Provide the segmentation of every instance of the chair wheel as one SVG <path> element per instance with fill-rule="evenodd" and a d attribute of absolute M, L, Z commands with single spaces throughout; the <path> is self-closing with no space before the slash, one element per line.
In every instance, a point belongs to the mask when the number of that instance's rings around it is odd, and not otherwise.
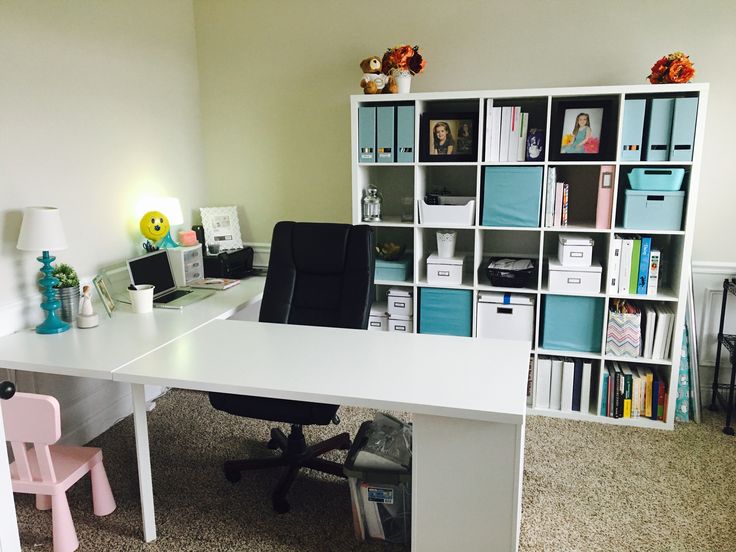
<path fill-rule="evenodd" d="M 229 469 L 224 467 L 224 473 L 225 477 L 228 481 L 232 483 L 236 483 L 240 481 L 242 476 L 241 472 L 238 470 Z"/>
<path fill-rule="evenodd" d="M 290 512 L 290 506 L 287 500 L 283 498 L 273 498 L 273 507 L 274 511 L 280 514 L 284 514 Z"/>
<path fill-rule="evenodd" d="M 278 442 L 274 439 L 272 437 L 267 443 L 267 448 L 271 449 L 272 450 L 276 450 L 280 447 L 279 446 Z"/>

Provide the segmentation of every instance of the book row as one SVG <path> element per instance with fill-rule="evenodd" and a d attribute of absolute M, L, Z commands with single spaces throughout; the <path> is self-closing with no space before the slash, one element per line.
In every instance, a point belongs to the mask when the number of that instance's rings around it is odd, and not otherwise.
<path fill-rule="evenodd" d="M 597 413 L 601 416 L 616 418 L 637 418 L 644 417 L 654 420 L 665 421 L 667 414 L 668 385 L 660 368 L 616 362 L 612 362 L 605 365 L 599 374 L 598 387 Z"/>
<path fill-rule="evenodd" d="M 592 361 L 579 358 L 553 358 L 539 357 L 537 364 L 537 372 L 534 381 L 534 408 L 557 410 L 569 412 L 575 411 L 585 413 L 590 413 Z"/>
<path fill-rule="evenodd" d="M 642 307 L 630 301 L 619 299 L 613 299 L 610 304 L 606 344 L 606 353 L 617 356 L 640 357 L 651 359 L 667 359 L 671 349 L 675 315 L 673 306 L 668 304 L 647 304 Z"/>
<path fill-rule="evenodd" d="M 653 295 L 657 294 L 659 282 L 659 270 L 662 258 L 660 250 L 652 247 L 652 240 L 651 236 L 625 235 L 615 235 L 613 239 L 613 246 L 609 266 L 609 272 L 608 292 L 612 294 L 626 294 Z"/>
<path fill-rule="evenodd" d="M 498 107 L 493 105 L 493 99 L 488 99 L 486 107 L 486 133 L 484 157 L 485 162 L 509 162 L 544 161 L 544 129 L 529 128 L 529 113 L 521 111 L 522 106 L 508 106 Z"/>

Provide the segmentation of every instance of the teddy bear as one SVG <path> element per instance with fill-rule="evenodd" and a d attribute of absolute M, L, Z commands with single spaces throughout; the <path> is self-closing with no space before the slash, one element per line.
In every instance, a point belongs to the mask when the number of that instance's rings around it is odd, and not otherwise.
<path fill-rule="evenodd" d="M 363 76 L 359 84 L 363 89 L 365 94 L 390 93 L 396 93 L 397 88 L 393 77 L 389 77 L 381 72 L 382 63 L 379 57 L 375 56 L 371 56 L 360 62 L 360 66 L 363 71 Z"/>

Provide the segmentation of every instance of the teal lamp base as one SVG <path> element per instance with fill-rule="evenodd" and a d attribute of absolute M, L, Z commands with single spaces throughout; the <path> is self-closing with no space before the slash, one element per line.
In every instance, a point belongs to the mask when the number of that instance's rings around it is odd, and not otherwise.
<path fill-rule="evenodd" d="M 173 239 L 170 234 L 170 231 L 166 235 L 157 245 L 160 249 L 171 249 L 181 247 Z"/>
<path fill-rule="evenodd" d="M 45 276 L 39 280 L 44 298 L 41 304 L 41 308 L 46 312 L 46 318 L 43 323 L 36 326 L 36 333 L 43 334 L 55 334 L 62 333 L 70 329 L 70 324 L 58 318 L 56 312 L 61 307 L 61 303 L 56 297 L 54 286 L 58 284 L 59 280 L 52 276 L 53 269 L 50 264 L 55 260 L 55 257 L 49 255 L 49 251 L 43 251 L 42 256 L 36 259 L 43 264 L 41 271 Z"/>

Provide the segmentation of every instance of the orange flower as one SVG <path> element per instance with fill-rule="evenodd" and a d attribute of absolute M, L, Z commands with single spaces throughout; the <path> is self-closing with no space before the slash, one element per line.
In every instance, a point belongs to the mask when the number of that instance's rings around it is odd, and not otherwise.
<path fill-rule="evenodd" d="M 670 65 L 667 76 L 670 83 L 687 83 L 693 78 L 695 71 L 691 63 L 687 57 L 682 60 L 675 61 Z"/>
<path fill-rule="evenodd" d="M 387 50 L 382 59 L 382 72 L 386 74 L 390 74 L 394 71 L 408 71 L 414 74 L 420 73 L 424 68 L 426 64 L 418 50 L 418 46 L 413 46 L 405 44 L 395 46 Z"/>

